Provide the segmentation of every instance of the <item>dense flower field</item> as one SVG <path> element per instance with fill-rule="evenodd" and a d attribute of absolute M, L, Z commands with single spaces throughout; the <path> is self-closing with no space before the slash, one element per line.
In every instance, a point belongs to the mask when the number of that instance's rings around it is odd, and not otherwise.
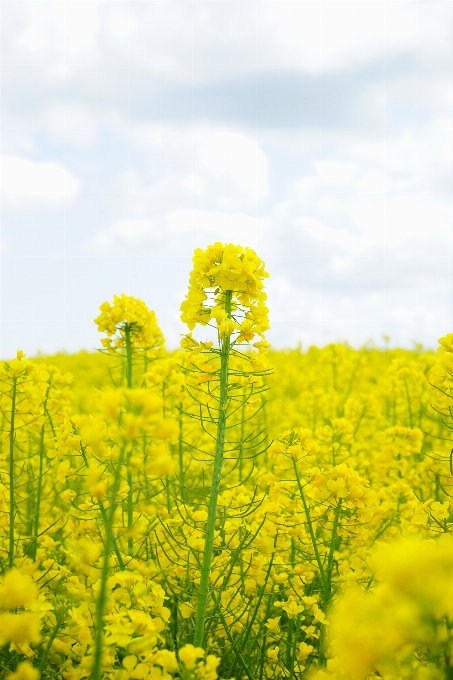
<path fill-rule="evenodd" d="M 360 680 L 367 677 L 422 679 L 453 678 L 453 515 L 450 500 L 453 478 L 450 431 L 453 427 L 453 334 L 441 339 L 439 351 L 364 348 L 357 351 L 343 344 L 272 352 L 264 336 L 268 327 L 264 264 L 252 250 L 218 243 L 195 253 L 188 294 L 181 306 L 181 320 L 188 326 L 178 351 L 166 352 L 156 316 L 141 300 L 121 295 L 102 305 L 96 322 L 101 333 L 100 352 L 27 359 L 22 352 L 1 366 L 0 533 L 0 677 L 10 680 L 72 680 L 267 679 Z"/>

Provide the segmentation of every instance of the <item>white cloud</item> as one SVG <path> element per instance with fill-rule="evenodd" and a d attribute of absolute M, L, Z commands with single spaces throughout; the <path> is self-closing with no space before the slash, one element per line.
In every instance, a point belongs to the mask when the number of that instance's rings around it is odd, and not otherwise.
<path fill-rule="evenodd" d="M 29 156 L 39 153 L 43 145 L 53 145 L 52 154 L 61 153 L 61 147 L 70 147 L 84 151 L 90 149 L 98 139 L 100 125 L 98 117 L 93 108 L 77 101 L 65 101 L 55 102 L 50 100 L 46 107 L 32 115 L 26 111 L 17 112 L 5 111 L 2 115 L 2 143 L 3 153 L 7 155 Z"/>
<path fill-rule="evenodd" d="M 2 208 L 8 211 L 15 212 L 52 209 L 66 205 L 74 200 L 78 193 L 79 187 L 79 181 L 67 170 L 57 163 L 51 162 L 40 162 L 28 160 L 17 156 L 1 156 L 2 191 Z"/>
<path fill-rule="evenodd" d="M 357 163 L 351 162 L 343 162 L 336 160 L 315 161 L 313 164 L 321 181 L 326 184 L 330 184 L 338 186 L 342 186 L 348 183 L 351 179 L 357 168 Z"/>
<path fill-rule="evenodd" d="M 98 121 L 88 106 L 75 102 L 70 102 L 66 103 L 56 103 L 51 105 L 43 113 L 40 122 L 50 139 L 54 142 L 67 143 L 79 149 L 87 149 L 91 147 L 96 140 L 98 132 Z"/>
<path fill-rule="evenodd" d="M 293 69 L 309 73 L 335 73 L 346 68 L 367 65 L 375 60 L 410 54 L 429 64 L 433 58 L 448 57 L 449 23 L 448 3 L 384 2 L 296 2 L 284 0 L 233 3 L 228 0 L 209 2 L 89 2 L 59 0 L 38 2 L 11 3 L 5 8 L 6 18 L 19 16 L 17 35 L 11 48 L 42 60 L 46 73 L 57 78 L 73 74 L 90 62 L 98 67 L 126 63 L 150 77 L 177 82 L 204 82 L 276 69 Z M 85 75 L 94 77 L 96 73 L 87 71 Z"/>
<path fill-rule="evenodd" d="M 448 182 L 444 181 L 450 174 L 451 135 L 448 121 L 437 121 L 430 124 L 387 137 L 380 141 L 359 141 L 338 135 L 330 157 L 312 162 L 313 170 L 295 181 L 288 196 L 275 207 L 275 218 L 300 230 L 320 243 L 340 248 L 339 254 L 360 254 L 382 247 L 389 251 L 404 245 L 425 250 L 427 242 L 431 242 L 439 254 L 443 254 L 441 244 L 453 240 L 453 229 Z"/>
<path fill-rule="evenodd" d="M 347 252 L 354 252 L 358 250 L 358 246 L 357 239 L 349 232 L 345 229 L 337 228 L 327 225 L 316 219 L 307 217 L 307 218 L 294 219 L 292 223 L 299 228 L 306 234 L 310 235 L 317 241 L 321 243 L 325 243 L 336 246 Z"/>
<path fill-rule="evenodd" d="M 73 56 L 88 50 L 94 46 L 96 37 L 100 27 L 99 16 L 99 2 L 92 0 L 86 2 L 64 1 L 54 0 L 43 2 L 38 1 L 25 3 L 20 10 L 26 22 L 24 29 L 17 38 L 16 44 L 34 54 L 47 52 L 67 54 Z"/>
<path fill-rule="evenodd" d="M 291 2 L 285 1 L 268 3 L 268 20 L 276 36 L 281 52 L 286 55 L 286 66 L 300 67 L 312 73 L 339 71 L 351 66 L 368 63 L 378 58 L 388 58 L 392 55 L 402 54 L 417 47 L 424 29 L 423 21 L 426 14 L 423 10 L 419 11 L 409 2 Z M 444 31 L 440 30 L 439 40 L 445 39 Z M 430 11 L 437 15 L 431 4 Z"/>
<path fill-rule="evenodd" d="M 129 5 L 115 4 L 111 9 L 110 14 L 106 21 L 108 31 L 113 38 L 119 40 L 117 41 L 127 40 L 134 35 L 138 27 L 138 20 L 133 16 Z"/>
<path fill-rule="evenodd" d="M 256 142 L 242 132 L 237 132 L 219 129 L 221 130 L 198 131 L 197 137 L 194 141 L 204 170 L 221 182 L 225 184 L 227 188 L 237 186 L 238 190 L 252 194 L 258 200 L 264 198 L 268 190 L 267 165 L 267 160 L 264 154 Z"/>
<path fill-rule="evenodd" d="M 143 243 L 149 241 L 151 236 L 153 223 L 149 220 L 144 220 L 130 219 L 128 220 L 121 220 L 115 223 L 108 229 L 96 234 L 89 244 L 88 249 L 94 252 L 109 253 L 116 252 L 123 252 L 124 247 L 142 247 Z"/>
<path fill-rule="evenodd" d="M 87 245 L 87 251 L 91 253 L 110 255 L 130 254 L 137 255 L 174 255 L 191 257 L 195 248 L 204 247 L 216 241 L 231 242 L 257 248 L 269 230 L 269 220 L 265 218 L 256 218 L 243 213 L 223 213 L 218 211 L 196 210 L 177 210 L 160 217 L 146 220 L 130 219 L 117 221 L 106 229 L 96 234 Z"/>
<path fill-rule="evenodd" d="M 355 205 L 351 207 L 351 217 L 360 234 L 361 250 L 381 245 L 392 248 L 402 245 L 409 241 L 429 238 L 440 235 L 447 239 L 453 239 L 452 223 L 449 204 L 445 199 L 432 197 L 428 194 L 408 193 L 409 194 L 388 196 L 384 194 L 377 196 L 370 195 L 357 197 Z"/>
<path fill-rule="evenodd" d="M 267 196 L 269 189 L 267 157 L 259 144 L 247 131 L 234 129 L 224 126 L 182 125 L 163 124 L 127 126 L 121 118 L 116 124 L 126 131 L 136 150 L 144 154 L 145 170 L 140 175 L 134 170 L 124 173 L 117 179 L 113 189 L 113 203 L 109 196 L 111 210 L 125 218 L 140 218 L 178 209 L 199 209 L 235 212 L 253 208 L 261 203 Z"/>

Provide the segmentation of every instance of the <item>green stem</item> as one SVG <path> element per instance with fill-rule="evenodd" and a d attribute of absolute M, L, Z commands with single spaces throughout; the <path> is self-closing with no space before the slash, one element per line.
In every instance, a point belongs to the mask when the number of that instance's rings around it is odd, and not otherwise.
<path fill-rule="evenodd" d="M 104 525 L 105 531 L 110 533 L 110 540 L 117 558 L 121 570 L 125 570 L 125 565 L 118 547 L 115 535 L 113 533 L 112 527 L 109 526 L 108 518 L 106 510 L 102 500 L 99 500 L 99 507 Z M 82 445 L 81 445 L 80 449 L 86 468 L 89 469 L 89 463 L 84 449 Z"/>
<path fill-rule="evenodd" d="M 9 568 L 12 569 L 14 565 L 15 539 L 14 529 L 15 509 L 15 501 L 14 497 L 15 491 L 14 466 L 14 450 L 15 428 L 15 417 L 17 390 L 17 378 L 13 377 L 13 387 L 11 413 L 10 428 L 10 451 L 9 462 L 10 484 L 9 522 Z"/>
<path fill-rule="evenodd" d="M 319 552 L 308 505 L 305 496 L 301 482 L 299 473 L 296 462 L 293 458 L 293 464 L 294 468 L 299 491 L 304 508 L 304 512 L 307 520 L 307 526 L 309 531 L 310 537 L 319 571 L 320 579 L 322 583 L 324 592 L 324 602 L 327 602 L 329 598 L 327 593 L 328 587 L 328 583 L 326 579 L 324 569 Z"/>
<path fill-rule="evenodd" d="M 39 532 L 40 512 L 40 508 L 42 495 L 43 479 L 44 453 L 45 423 L 44 422 L 41 430 L 39 460 L 39 472 L 37 490 L 36 511 L 34 523 L 32 559 L 35 561 L 37 552 Z M 46 408 L 50 385 L 49 385 L 47 389 L 43 406 L 44 406 L 44 413 L 46 413 Z"/>
<path fill-rule="evenodd" d="M 334 559 L 334 554 L 337 541 L 337 535 L 341 506 L 341 498 L 334 512 L 334 518 L 327 565 L 326 582 L 326 586 L 324 598 L 324 611 L 326 614 L 326 610 L 332 596 L 331 591 L 332 572 Z M 326 663 L 325 653 L 326 641 L 326 632 L 325 627 L 322 623 L 320 627 L 319 648 L 319 666 L 324 667 Z"/>
<path fill-rule="evenodd" d="M 183 420 L 182 413 L 180 413 L 179 420 L 179 430 L 178 447 L 179 469 L 179 475 L 181 483 L 181 498 L 184 503 L 186 499 L 185 488 L 185 471 L 184 467 L 183 446 Z M 182 402 L 180 406 L 182 412 Z"/>
<path fill-rule="evenodd" d="M 240 439 L 239 462 L 239 480 L 241 484 L 243 480 L 243 445 L 245 433 L 245 423 L 246 415 L 245 411 L 246 407 L 246 391 L 244 388 L 243 393 L 243 401 L 241 409 L 241 432 Z"/>
<path fill-rule="evenodd" d="M 246 675 L 249 680 L 253 680 L 253 678 L 244 659 L 241 654 L 239 649 L 238 649 L 235 641 L 230 632 L 230 627 L 227 622 L 221 610 L 219 602 L 219 616 L 228 639 L 239 663 L 242 667 Z M 214 596 L 214 601 L 217 603 Z"/>
<path fill-rule="evenodd" d="M 128 537 L 128 555 L 133 556 L 134 549 L 133 542 L 134 544 L 133 537 L 131 534 L 133 523 L 133 477 L 132 472 L 130 469 L 130 452 L 127 457 L 127 463 L 128 467 L 127 472 L 127 481 L 129 488 L 129 494 L 127 498 L 127 515 Z"/>
<path fill-rule="evenodd" d="M 171 633 L 171 641 L 175 652 L 178 648 L 178 601 L 176 596 L 173 596 L 173 615 L 172 619 L 170 623 Z"/>
<path fill-rule="evenodd" d="M 333 568 L 334 554 L 336 547 L 337 539 L 337 535 L 341 505 L 341 498 L 335 509 L 334 514 L 334 518 L 328 559 L 327 572 L 327 576 L 328 596 L 330 602 L 331 594 L 332 570 Z M 326 605 L 329 603 L 326 601 Z"/>
<path fill-rule="evenodd" d="M 289 680 L 293 680 L 294 676 L 297 645 L 298 640 L 299 620 L 299 615 L 297 617 L 294 624 L 293 631 L 294 639 L 293 637 L 292 645 L 290 661 L 289 666 Z"/>
<path fill-rule="evenodd" d="M 95 643 L 92 676 L 92 680 L 100 680 L 102 673 L 101 669 L 104 615 L 107 601 L 107 584 L 109 572 L 109 561 L 112 544 L 111 537 L 113 533 L 113 528 L 114 516 L 116 508 L 116 499 L 119 487 L 120 479 L 120 470 L 122 462 L 123 452 L 121 452 L 115 472 L 114 481 L 110 501 L 110 506 L 108 516 L 108 526 L 105 537 L 105 549 L 103 562 L 101 572 L 100 585 L 96 609 L 96 620 Z"/>
<path fill-rule="evenodd" d="M 37 489 L 36 509 L 34 522 L 33 535 L 33 541 L 32 560 L 35 561 L 37 552 L 39 531 L 40 513 L 40 508 L 42 492 L 42 485 L 44 450 L 44 437 L 45 425 L 43 425 L 41 432 L 39 470 Z"/>
<path fill-rule="evenodd" d="M 128 456 L 127 475 L 127 483 L 129 487 L 129 492 L 127 500 L 127 515 L 128 537 L 128 554 L 133 557 L 133 538 L 131 534 L 133 523 L 133 476 L 129 466 L 130 452 Z M 131 332 L 129 324 L 125 324 L 125 331 L 126 353 L 126 376 L 128 389 L 132 389 L 132 355 Z"/>
<path fill-rule="evenodd" d="M 132 354 L 131 331 L 130 324 L 126 324 L 124 328 L 125 332 L 126 356 L 126 376 L 127 386 L 129 389 L 132 388 Z"/>
<path fill-rule="evenodd" d="M 319 634 L 318 660 L 318 664 L 322 669 L 326 664 L 326 653 L 325 649 L 326 645 L 326 635 L 325 626 L 321 625 L 320 627 Z"/>
<path fill-rule="evenodd" d="M 293 646 L 294 620 L 289 618 L 288 625 L 287 647 L 286 651 L 287 659 L 287 665 L 290 670 L 291 667 L 292 654 Z"/>
<path fill-rule="evenodd" d="M 260 652 L 260 667 L 259 680 L 262 680 L 264 671 L 264 667 L 266 659 L 266 652 L 267 636 L 268 635 L 264 634 L 263 640 Z"/>
<path fill-rule="evenodd" d="M 264 583 L 262 587 L 253 612 L 251 617 L 243 633 L 240 638 L 239 643 L 243 650 L 248 642 L 248 638 L 251 631 L 259 610 L 265 592 L 272 567 L 273 562 L 274 558 L 274 554 L 272 554 L 268 567 Z M 229 674 L 232 675 L 235 670 L 238 660 L 239 660 L 237 656 L 235 661 L 230 669 Z"/>
<path fill-rule="evenodd" d="M 413 428 L 413 416 L 412 412 L 410 396 L 407 381 L 408 380 L 404 379 L 405 390 L 406 394 L 407 404 L 409 419 L 409 424 L 410 428 Z"/>
<path fill-rule="evenodd" d="M 220 386 L 219 409 L 213 474 L 211 485 L 206 532 L 203 556 L 195 622 L 194 645 L 203 647 L 204 631 L 208 601 L 209 579 L 214 547 L 214 537 L 217 512 L 217 506 L 223 462 L 226 427 L 226 408 L 228 396 L 228 377 L 230 346 L 230 340 L 228 335 L 221 344 Z M 231 316 L 232 291 L 225 291 L 225 306 L 229 319 Z"/>
<path fill-rule="evenodd" d="M 56 624 L 49 638 L 38 667 L 38 671 L 39 670 L 41 674 L 53 643 L 60 629 L 64 619 L 64 611 L 56 620 Z"/>
<path fill-rule="evenodd" d="M 111 543 L 121 570 L 125 570 L 125 565 L 120 552 L 118 546 L 115 535 L 113 534 L 113 530 L 109 523 L 107 513 L 104 505 L 102 501 L 99 501 L 99 506 L 106 532 L 109 532 L 110 538 Z"/>

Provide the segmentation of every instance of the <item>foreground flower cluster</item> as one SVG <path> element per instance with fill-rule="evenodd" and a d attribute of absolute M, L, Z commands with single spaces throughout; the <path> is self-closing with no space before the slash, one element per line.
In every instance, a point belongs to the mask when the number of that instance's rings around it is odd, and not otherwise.
<path fill-rule="evenodd" d="M 450 434 L 453 424 L 453 334 L 441 339 L 438 354 L 417 350 L 352 349 L 343 345 L 275 352 L 269 350 L 264 264 L 252 250 L 218 243 L 195 253 L 187 298 L 181 304 L 181 317 L 188 327 L 177 352 L 167 352 L 155 314 L 140 300 L 123 295 L 103 304 L 96 322 L 102 335 L 101 352 L 27 360 L 23 353 L 0 366 L 0 677 L 10 680 L 141 680 L 287 679 L 450 678 L 453 673 L 453 517 L 450 500 L 453 481 Z"/>

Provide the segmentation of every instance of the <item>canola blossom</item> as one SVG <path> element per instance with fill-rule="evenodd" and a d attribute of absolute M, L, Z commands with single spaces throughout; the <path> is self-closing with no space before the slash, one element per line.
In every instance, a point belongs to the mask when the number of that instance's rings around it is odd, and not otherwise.
<path fill-rule="evenodd" d="M 179 350 L 167 351 L 155 313 L 141 300 L 122 294 L 102 304 L 95 322 L 102 335 L 100 352 L 28 359 L 20 349 L 13 360 L 0 363 L 0 678 L 7 680 L 298 680 L 364 680 L 368 678 L 431 680 L 453 677 L 453 470 L 451 448 L 453 424 L 453 333 L 439 339 L 439 351 L 365 348 L 357 351 L 343 344 L 273 352 L 265 338 L 269 325 L 265 283 L 268 275 L 262 259 L 248 247 L 217 243 L 195 251 L 187 295 L 181 305 L 181 319 L 186 327 Z"/>

